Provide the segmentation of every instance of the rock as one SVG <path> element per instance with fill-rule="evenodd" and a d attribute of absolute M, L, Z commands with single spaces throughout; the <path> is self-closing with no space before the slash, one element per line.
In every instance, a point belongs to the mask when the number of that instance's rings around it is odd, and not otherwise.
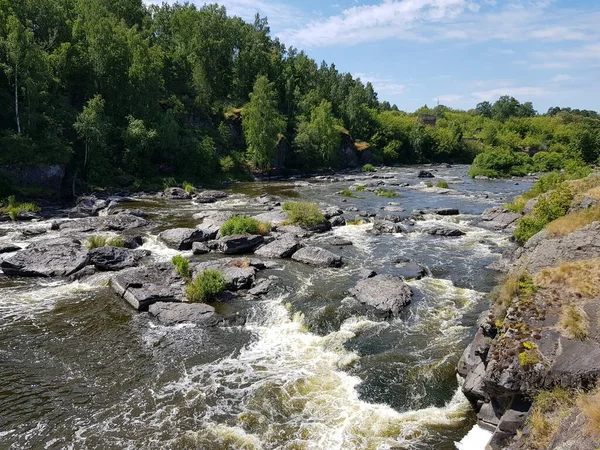
<path fill-rule="evenodd" d="M 418 178 L 433 178 L 435 177 L 431 172 L 423 170 L 420 170 L 418 174 Z"/>
<path fill-rule="evenodd" d="M 236 254 L 251 253 L 260 245 L 264 242 L 264 237 L 259 235 L 241 234 L 223 237 L 218 242 L 218 250 L 223 253 L 228 254 Z"/>
<path fill-rule="evenodd" d="M 401 263 L 395 266 L 399 269 L 396 273 L 405 279 L 411 280 L 412 279 L 421 279 L 427 275 L 427 269 L 414 262 L 404 262 L 406 263 Z"/>
<path fill-rule="evenodd" d="M 331 230 L 332 229 L 332 225 L 329 221 L 325 220 L 325 221 L 312 227 L 308 227 L 308 231 L 316 233 L 324 233 Z"/>
<path fill-rule="evenodd" d="M 506 411 L 502 416 L 497 428 L 501 431 L 513 434 L 516 434 L 517 430 L 521 428 L 525 422 L 529 409 L 529 405 L 524 404 L 518 405 L 513 404 L 511 408 Z"/>
<path fill-rule="evenodd" d="M 184 300 L 184 282 L 181 278 L 174 276 L 174 272 L 169 264 L 160 266 L 125 269 L 114 276 L 110 280 L 110 286 L 116 293 L 127 301 L 131 306 L 140 311 L 147 311 L 149 306 L 157 302 L 180 302 Z"/>
<path fill-rule="evenodd" d="M 255 253 L 256 255 L 269 258 L 289 258 L 302 246 L 294 234 L 286 233 L 274 241 L 259 248 Z"/>
<path fill-rule="evenodd" d="M 13 244 L 3 244 L 5 245 L 0 245 L 0 254 L 16 252 L 22 249 L 21 247 Z"/>
<path fill-rule="evenodd" d="M 425 230 L 426 233 L 433 236 L 456 237 L 465 235 L 466 233 L 456 228 L 453 228 L 441 226 L 438 226 Z"/>
<path fill-rule="evenodd" d="M 374 271 L 369 269 L 361 269 L 358 275 L 360 279 L 365 279 L 374 277 L 378 274 Z"/>
<path fill-rule="evenodd" d="M 353 242 L 344 238 L 336 236 L 333 237 L 325 241 L 328 245 L 341 247 L 342 246 L 352 246 Z"/>
<path fill-rule="evenodd" d="M 80 217 L 97 216 L 99 212 L 108 207 L 108 203 L 104 200 L 100 200 L 94 196 L 81 197 L 83 198 L 78 199 L 77 204 L 69 213 L 69 217 Z"/>
<path fill-rule="evenodd" d="M 16 216 L 14 220 L 17 221 L 30 221 L 36 219 L 40 219 L 41 217 L 37 214 L 33 212 L 25 211 L 20 211 Z"/>
<path fill-rule="evenodd" d="M 188 200 L 192 198 L 192 195 L 185 190 L 179 187 L 171 187 L 164 190 L 164 196 L 170 199 L 175 200 Z"/>
<path fill-rule="evenodd" d="M 163 241 L 169 247 L 179 250 L 191 250 L 194 242 L 205 242 L 210 239 L 209 234 L 205 230 L 190 228 L 177 228 L 173 229 L 167 230 L 159 234 L 159 239 Z"/>
<path fill-rule="evenodd" d="M 413 294 L 411 289 L 401 278 L 390 275 L 378 275 L 358 281 L 354 288 L 350 290 L 350 294 L 362 303 L 368 305 L 392 315 L 397 315 L 406 306 L 410 303 Z"/>
<path fill-rule="evenodd" d="M 318 267 L 340 267 L 342 264 L 342 260 L 341 256 L 333 254 L 333 253 L 318 247 L 306 247 L 299 250 L 291 256 L 293 260 Z"/>
<path fill-rule="evenodd" d="M 346 225 L 346 221 L 344 217 L 340 216 L 335 216 L 329 219 L 329 223 L 331 224 L 331 227 L 337 227 L 344 226 Z"/>
<path fill-rule="evenodd" d="M 190 269 L 193 277 L 197 276 L 201 272 L 208 269 L 214 269 L 221 272 L 227 283 L 227 288 L 231 290 L 236 290 L 249 288 L 254 282 L 257 268 L 251 265 L 249 260 L 243 259 L 234 259 L 224 258 L 203 262 L 198 264 L 192 265 Z"/>
<path fill-rule="evenodd" d="M 273 285 L 273 281 L 265 278 L 258 281 L 254 287 L 248 291 L 249 294 L 254 296 L 258 296 L 267 294 L 272 286 Z"/>
<path fill-rule="evenodd" d="M 373 226 L 372 233 L 376 235 L 407 232 L 407 231 L 401 224 L 390 221 L 384 220 L 376 220 Z"/>
<path fill-rule="evenodd" d="M 214 203 L 219 200 L 226 198 L 228 195 L 221 191 L 212 190 L 208 190 L 202 192 L 196 196 L 195 200 L 199 203 Z"/>
<path fill-rule="evenodd" d="M 450 216 L 459 215 L 460 213 L 458 209 L 454 208 L 440 208 L 432 211 L 432 213 L 439 215 L 446 216 Z"/>
<path fill-rule="evenodd" d="M 123 247 L 129 249 L 135 249 L 142 246 L 143 244 L 143 238 L 140 236 L 127 236 L 122 239 L 124 239 L 124 243 Z"/>
<path fill-rule="evenodd" d="M 344 212 L 340 209 L 332 206 L 332 207 L 327 208 L 324 212 L 324 217 L 328 220 L 342 215 L 343 213 Z"/>
<path fill-rule="evenodd" d="M 523 209 L 523 214 L 527 214 L 531 213 L 539 201 L 541 197 L 542 196 L 538 196 L 527 201 Z"/>
<path fill-rule="evenodd" d="M 252 217 L 259 221 L 264 222 L 271 223 L 271 225 L 276 226 L 280 225 L 289 219 L 287 215 L 284 211 L 272 211 L 263 213 Z"/>
<path fill-rule="evenodd" d="M 123 231 L 147 226 L 149 222 L 142 218 L 128 214 L 119 214 L 101 217 L 91 217 L 80 219 L 64 221 L 59 223 L 58 226 L 61 231 L 78 232 L 111 231 Z"/>
<path fill-rule="evenodd" d="M 27 248 L 16 253 L 0 263 L 0 267 L 5 275 L 12 276 L 46 277 L 63 276 L 68 276 L 81 269 L 88 263 L 88 253 L 86 249 L 82 248 L 80 242 L 66 238 L 58 238 L 56 239 L 46 240 L 33 243 Z"/>
<path fill-rule="evenodd" d="M 192 245 L 192 250 L 194 255 L 201 255 L 209 253 L 211 251 L 209 247 L 205 243 L 201 242 L 194 242 Z"/>
<path fill-rule="evenodd" d="M 209 305 L 202 303 L 176 303 L 158 302 L 149 306 L 148 310 L 150 314 L 163 324 L 168 325 L 174 325 L 180 323 L 190 322 L 201 326 L 210 327 L 218 325 L 222 321 L 222 317 L 216 313 L 215 308 Z"/>
<path fill-rule="evenodd" d="M 115 210 L 111 212 L 114 214 L 125 214 L 132 215 L 137 217 L 144 218 L 144 219 L 148 217 L 147 213 L 139 209 L 126 209 L 122 210 Z"/>
<path fill-rule="evenodd" d="M 399 206 L 392 205 L 388 205 L 383 208 L 384 211 L 393 212 L 404 212 L 405 210 L 405 209 Z"/>
<path fill-rule="evenodd" d="M 489 209 L 484 212 L 477 223 L 480 226 L 488 229 L 497 230 L 503 230 L 514 227 L 518 219 L 522 217 L 520 214 L 514 213 L 501 207 L 494 207 L 496 208 Z"/>
<path fill-rule="evenodd" d="M 89 263 L 94 265 L 99 271 L 118 271 L 130 267 L 134 267 L 138 265 L 143 256 L 143 253 L 129 249 L 109 246 L 92 249 L 89 253 Z"/>
<path fill-rule="evenodd" d="M 477 415 L 477 424 L 482 428 L 491 432 L 495 431 L 499 423 L 500 423 L 501 415 L 497 409 L 493 406 L 491 402 L 485 402 L 482 406 Z"/>

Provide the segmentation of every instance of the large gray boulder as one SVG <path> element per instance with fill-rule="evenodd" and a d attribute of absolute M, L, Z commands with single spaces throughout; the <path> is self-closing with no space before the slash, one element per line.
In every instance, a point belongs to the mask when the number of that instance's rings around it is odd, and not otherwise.
<path fill-rule="evenodd" d="M 279 238 L 272 242 L 263 246 L 256 250 L 255 254 L 262 257 L 273 258 L 287 258 L 292 256 L 301 246 L 299 241 L 294 234 L 286 233 Z"/>
<path fill-rule="evenodd" d="M 129 267 L 133 267 L 137 266 L 144 255 L 144 251 L 137 251 L 125 248 L 121 248 L 109 246 L 92 249 L 89 253 L 89 263 L 93 265 L 100 271 L 118 271 Z"/>
<path fill-rule="evenodd" d="M 502 207 L 496 207 L 487 210 L 483 213 L 477 222 L 478 225 L 484 228 L 495 230 L 503 230 L 513 228 L 518 220 L 522 217 L 521 215 L 510 211 Z"/>
<path fill-rule="evenodd" d="M 442 226 L 435 226 L 437 227 L 430 228 L 424 231 L 428 234 L 433 236 L 454 237 L 458 237 L 467 234 L 459 229 L 450 227 Z"/>
<path fill-rule="evenodd" d="M 293 260 L 317 267 L 340 267 L 342 264 L 342 257 L 322 248 L 316 247 L 304 247 L 297 251 L 292 256 Z"/>
<path fill-rule="evenodd" d="M 97 216 L 100 212 L 108 207 L 107 201 L 103 199 L 99 199 L 94 196 L 85 196 L 87 197 L 82 197 L 77 201 L 77 205 L 70 211 L 69 216 L 72 217 L 82 217 Z"/>
<path fill-rule="evenodd" d="M 376 220 L 374 224 L 372 229 L 372 233 L 376 235 L 386 234 L 401 233 L 407 231 L 405 227 L 401 224 L 386 220 Z"/>
<path fill-rule="evenodd" d="M 39 241 L 32 244 L 27 248 L 17 252 L 4 260 L 0 263 L 0 267 L 5 275 L 12 276 L 45 277 L 68 276 L 78 271 L 88 264 L 88 251 L 83 247 L 79 241 L 66 238 L 60 238 L 56 239 Z"/>
<path fill-rule="evenodd" d="M 185 190 L 179 187 L 171 187 L 164 190 L 164 196 L 170 199 L 175 200 L 188 200 L 192 198 L 192 195 Z"/>
<path fill-rule="evenodd" d="M 58 223 L 58 227 L 60 231 L 69 232 L 83 232 L 106 231 L 123 231 L 143 227 L 149 225 L 148 221 L 140 217 L 125 213 L 119 213 L 119 214 L 100 217 L 90 217 L 81 219 L 69 220 Z"/>
<path fill-rule="evenodd" d="M 123 298 L 134 308 L 140 311 L 147 311 L 149 306 L 157 302 L 182 302 L 184 299 L 184 281 L 175 275 L 171 267 L 167 265 L 160 266 L 133 268 L 121 271 L 110 279 L 110 286 L 117 294 Z"/>
<path fill-rule="evenodd" d="M 264 222 L 271 223 L 271 225 L 276 226 L 280 225 L 287 221 L 288 217 L 285 212 L 280 210 L 281 211 L 271 211 L 260 214 L 253 216 L 253 218 L 259 221 Z"/>
<path fill-rule="evenodd" d="M 207 327 L 217 326 L 222 321 L 222 317 L 216 313 L 215 308 L 209 305 L 202 303 L 178 303 L 158 302 L 149 306 L 149 313 L 157 319 L 161 323 L 167 325 L 173 325 L 188 322 Z"/>
<path fill-rule="evenodd" d="M 199 203 L 214 203 L 219 200 L 228 197 L 228 195 L 222 191 L 208 190 L 202 192 L 196 196 L 195 200 Z"/>
<path fill-rule="evenodd" d="M 166 230 L 159 234 L 159 239 L 163 241 L 169 247 L 179 250 L 190 250 L 194 242 L 203 242 L 207 241 L 211 238 L 211 234 L 202 229 L 186 228 L 176 228 L 174 229 Z"/>
<path fill-rule="evenodd" d="M 264 237 L 260 235 L 240 234 L 223 237 L 218 242 L 218 250 L 225 254 L 235 254 L 252 253 L 258 246 L 264 242 Z"/>
<path fill-rule="evenodd" d="M 362 303 L 368 305 L 392 315 L 397 315 L 406 306 L 410 303 L 413 293 L 409 285 L 405 283 L 403 279 L 390 275 L 377 275 L 373 277 L 360 280 L 353 289 L 349 293 Z"/>
<path fill-rule="evenodd" d="M 0 244 L 0 254 L 16 252 L 22 249 L 22 247 L 12 244 L 8 243 L 10 244 Z"/>
<path fill-rule="evenodd" d="M 200 273 L 208 269 L 213 269 L 221 272 L 227 284 L 227 289 L 234 291 L 251 287 L 254 283 L 257 270 L 255 266 L 251 265 L 251 262 L 245 259 L 234 259 L 224 258 L 215 260 L 207 261 L 193 265 L 190 267 L 192 277 L 196 277 Z"/>

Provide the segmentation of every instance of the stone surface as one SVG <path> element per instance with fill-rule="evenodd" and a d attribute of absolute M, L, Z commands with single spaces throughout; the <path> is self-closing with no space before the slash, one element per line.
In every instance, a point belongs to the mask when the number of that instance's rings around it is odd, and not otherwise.
<path fill-rule="evenodd" d="M 462 231 L 458 229 L 444 226 L 438 226 L 425 230 L 426 233 L 433 236 L 454 237 L 462 236 L 466 234 Z"/>
<path fill-rule="evenodd" d="M 496 208 L 489 209 L 484 212 L 476 223 L 482 227 L 494 230 L 503 230 L 514 227 L 518 219 L 522 217 L 521 215 L 510 211 L 502 207 L 494 207 Z"/>
<path fill-rule="evenodd" d="M 1 245 L 0 246 L 0 254 L 9 253 L 18 251 L 22 249 L 23 248 L 19 246 L 14 244 L 3 244 Z"/>
<path fill-rule="evenodd" d="M 192 245 L 192 250 L 194 255 L 201 255 L 205 254 L 210 253 L 211 249 L 205 244 L 207 243 L 199 242 L 194 242 Z"/>
<path fill-rule="evenodd" d="M 440 208 L 438 209 L 432 210 L 433 213 L 439 215 L 446 216 L 450 216 L 459 215 L 460 211 L 456 208 Z"/>
<path fill-rule="evenodd" d="M 198 203 L 214 203 L 219 200 L 226 198 L 228 195 L 222 191 L 210 190 L 206 190 L 197 195 L 195 199 Z"/>
<path fill-rule="evenodd" d="M 418 178 L 434 178 L 435 176 L 430 172 L 425 170 L 421 170 L 418 174 Z"/>
<path fill-rule="evenodd" d="M 266 278 L 258 281 L 255 286 L 248 291 L 249 294 L 256 296 L 264 295 L 268 293 L 271 288 L 274 282 L 270 279 Z"/>
<path fill-rule="evenodd" d="M 354 288 L 350 290 L 350 294 L 362 303 L 368 305 L 392 315 L 397 315 L 406 306 L 410 303 L 413 294 L 411 289 L 401 278 L 390 275 L 378 275 L 358 281 Z"/>
<path fill-rule="evenodd" d="M 339 227 L 344 226 L 346 225 L 346 221 L 344 217 L 342 216 L 335 216 L 329 219 L 329 221 L 332 227 Z"/>
<path fill-rule="evenodd" d="M 128 214 L 120 213 L 120 214 L 101 217 L 91 217 L 79 219 L 63 221 L 58 223 L 58 227 L 61 231 L 70 232 L 83 232 L 106 231 L 123 231 L 147 226 L 149 222 L 143 218 Z"/>
<path fill-rule="evenodd" d="M 222 317 L 216 313 L 215 308 L 209 305 L 202 303 L 178 303 L 158 302 L 149 306 L 149 313 L 164 325 L 174 325 L 180 323 L 190 322 L 199 325 L 207 327 L 216 326 L 222 321 Z"/>
<path fill-rule="evenodd" d="M 241 259 L 237 259 L 224 258 L 213 260 L 191 265 L 190 269 L 193 277 L 197 276 L 201 272 L 208 269 L 214 269 L 221 272 L 227 283 L 227 288 L 234 291 L 249 288 L 253 285 L 257 268 L 251 264 L 251 260 Z"/>
<path fill-rule="evenodd" d="M 253 218 L 259 221 L 269 223 L 273 226 L 277 226 L 283 223 L 288 220 L 287 214 L 283 211 L 271 211 L 263 213 L 253 216 Z"/>
<path fill-rule="evenodd" d="M 318 267 L 340 267 L 342 264 L 342 257 L 327 250 L 317 247 L 305 247 L 295 252 L 292 256 L 293 260 Z"/>
<path fill-rule="evenodd" d="M 106 246 L 91 250 L 89 253 L 89 264 L 94 265 L 99 271 L 118 271 L 129 267 L 133 267 L 137 266 L 145 253 L 125 248 Z"/>
<path fill-rule="evenodd" d="M 264 242 L 264 237 L 259 235 L 241 234 L 222 237 L 218 242 L 218 250 L 225 254 L 238 254 L 251 253 L 260 245 Z"/>
<path fill-rule="evenodd" d="M 421 279 L 427 275 L 427 269 L 414 262 L 408 262 L 400 263 L 396 265 L 397 271 L 395 271 L 396 274 L 406 279 Z"/>
<path fill-rule="evenodd" d="M 352 246 L 353 242 L 349 240 L 342 237 L 336 236 L 326 240 L 325 243 L 332 246 L 342 247 L 345 246 Z"/>
<path fill-rule="evenodd" d="M 376 220 L 373 225 L 372 233 L 376 235 L 397 233 L 401 233 L 407 230 L 399 223 L 395 223 L 391 221 L 385 220 Z"/>
<path fill-rule="evenodd" d="M 171 187 L 164 190 L 164 196 L 170 199 L 177 200 L 188 200 L 192 198 L 192 195 L 185 190 L 179 187 Z"/>
<path fill-rule="evenodd" d="M 256 250 L 255 254 L 262 257 L 273 258 L 289 258 L 302 246 L 296 236 L 290 233 L 286 233 L 272 242 L 263 246 Z"/>
<path fill-rule="evenodd" d="M 210 239 L 209 234 L 205 230 L 190 228 L 176 228 L 174 229 L 166 230 L 159 234 L 159 239 L 163 241 L 169 247 L 179 250 L 191 250 L 194 242 L 204 242 Z"/>

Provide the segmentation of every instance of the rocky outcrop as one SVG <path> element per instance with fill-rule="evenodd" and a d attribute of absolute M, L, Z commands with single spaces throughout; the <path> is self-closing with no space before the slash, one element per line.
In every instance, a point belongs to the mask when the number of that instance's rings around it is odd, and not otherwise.
<path fill-rule="evenodd" d="M 72 220 L 67 220 L 57 223 L 56 227 L 63 232 L 86 232 L 109 231 L 124 231 L 144 227 L 150 224 L 148 221 L 140 217 L 125 213 L 118 213 L 120 214 L 100 217 L 90 217 Z"/>
<path fill-rule="evenodd" d="M 159 322 L 165 325 L 173 325 L 181 323 L 192 323 L 206 327 L 210 327 L 218 325 L 223 319 L 215 310 L 212 306 L 202 303 L 173 303 L 159 302 L 150 305 L 148 310 L 151 316 L 155 317 Z"/>
<path fill-rule="evenodd" d="M 188 200 L 192 198 L 192 195 L 185 190 L 179 187 L 172 187 L 165 189 L 164 194 L 165 197 L 172 200 Z"/>
<path fill-rule="evenodd" d="M 522 217 L 521 215 L 510 211 L 502 207 L 495 207 L 484 212 L 476 223 L 481 227 L 494 230 L 500 230 L 511 229 L 515 227 L 518 220 Z"/>
<path fill-rule="evenodd" d="M 299 262 L 318 267 L 340 267 L 342 264 L 342 257 L 322 248 L 316 247 L 304 247 L 293 254 L 292 259 Z"/>
<path fill-rule="evenodd" d="M 158 237 L 169 247 L 179 250 L 191 250 L 194 242 L 206 242 L 215 236 L 211 231 L 207 231 L 203 229 L 185 228 L 176 228 L 161 232 Z"/>
<path fill-rule="evenodd" d="M 402 309 L 410 303 L 413 294 L 411 288 L 401 278 L 390 275 L 377 275 L 359 281 L 354 288 L 350 290 L 350 294 L 362 303 L 375 308 L 391 315 L 398 315 Z"/>
<path fill-rule="evenodd" d="M 196 196 L 195 201 L 199 203 L 214 203 L 218 201 L 228 197 L 228 196 L 225 192 L 213 190 L 208 190 L 202 192 Z"/>
<path fill-rule="evenodd" d="M 405 227 L 399 223 L 395 223 L 391 221 L 387 220 L 376 220 L 373 225 L 372 232 L 374 235 L 389 234 L 398 233 L 402 233 L 407 231 Z"/>
<path fill-rule="evenodd" d="M 434 178 L 435 176 L 430 172 L 425 170 L 421 170 L 418 174 L 418 178 Z"/>
<path fill-rule="evenodd" d="M 232 235 L 221 238 L 218 242 L 218 250 L 225 254 L 238 254 L 251 253 L 260 245 L 264 242 L 264 237 L 260 235 L 241 234 L 237 235 Z"/>
<path fill-rule="evenodd" d="M 89 253 L 89 263 L 95 266 L 95 268 L 101 271 L 118 271 L 129 267 L 133 267 L 137 266 L 144 255 L 145 252 L 109 246 L 92 249 Z"/>
<path fill-rule="evenodd" d="M 214 269 L 220 271 L 227 282 L 227 289 L 235 291 L 237 290 L 250 288 L 253 284 L 255 280 L 255 276 L 259 268 L 260 262 L 251 260 L 222 258 L 222 259 L 213 260 L 191 265 L 190 269 L 193 278 L 203 271 L 209 269 Z"/>
<path fill-rule="evenodd" d="M 255 254 L 262 257 L 271 258 L 289 258 L 302 246 L 294 234 L 287 233 L 272 242 L 263 246 L 256 250 Z"/>

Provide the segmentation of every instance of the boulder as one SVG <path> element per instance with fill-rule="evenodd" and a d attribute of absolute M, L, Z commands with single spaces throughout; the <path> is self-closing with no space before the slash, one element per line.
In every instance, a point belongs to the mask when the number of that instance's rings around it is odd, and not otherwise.
<path fill-rule="evenodd" d="M 181 302 L 185 299 L 183 289 L 185 284 L 183 280 L 175 275 L 170 265 L 160 265 L 160 266 L 125 269 L 114 276 L 110 280 L 110 286 L 116 293 L 127 301 L 131 306 L 140 311 L 147 311 L 149 306 L 157 302 Z"/>
<path fill-rule="evenodd" d="M 328 245 L 341 247 L 344 246 L 352 246 L 353 242 L 344 238 L 337 236 L 335 236 L 325 241 Z"/>
<path fill-rule="evenodd" d="M 390 221 L 384 220 L 376 220 L 373 226 L 372 233 L 376 235 L 407 232 L 407 231 L 401 224 Z"/>
<path fill-rule="evenodd" d="M 66 238 L 53 239 L 35 242 L 25 249 L 17 252 L 0 263 L 0 267 L 6 276 L 16 276 L 45 277 L 64 276 L 68 276 L 81 269 L 88 263 L 88 251 L 82 247 L 79 241 Z"/>
<path fill-rule="evenodd" d="M 124 243 L 123 247 L 126 248 L 131 249 L 135 249 L 143 245 L 143 238 L 140 236 L 127 236 L 122 239 L 124 239 Z"/>
<path fill-rule="evenodd" d="M 207 243 L 199 242 L 194 242 L 192 245 L 192 250 L 194 255 L 201 255 L 209 253 L 212 250 L 205 244 Z"/>
<path fill-rule="evenodd" d="M 222 191 L 210 190 L 206 190 L 197 195 L 195 199 L 198 203 L 214 203 L 219 200 L 226 198 L 228 195 Z"/>
<path fill-rule="evenodd" d="M 344 226 L 346 225 L 346 221 L 344 217 L 342 216 L 335 216 L 329 219 L 329 221 L 332 227 L 337 227 Z"/>
<path fill-rule="evenodd" d="M 397 315 L 406 306 L 410 303 L 413 294 L 411 288 L 401 278 L 390 275 L 377 275 L 373 277 L 360 280 L 353 289 L 349 293 L 362 303 L 368 305 L 392 315 Z"/>
<path fill-rule="evenodd" d="M 359 272 L 359 279 L 365 279 L 374 277 L 378 274 L 374 271 L 369 269 L 361 269 Z"/>
<path fill-rule="evenodd" d="M 143 218 L 128 214 L 120 213 L 120 214 L 101 217 L 91 217 L 79 219 L 63 221 L 58 223 L 58 227 L 61 231 L 78 232 L 111 231 L 123 231 L 146 226 L 150 223 Z"/>
<path fill-rule="evenodd" d="M 151 316 L 155 317 L 159 322 L 165 325 L 173 325 L 188 322 L 207 327 L 216 326 L 222 321 L 221 315 L 217 314 L 214 307 L 203 303 L 178 303 L 158 302 L 149 306 L 148 310 Z"/>
<path fill-rule="evenodd" d="M 86 196 L 78 199 L 76 206 L 69 212 L 69 217 L 82 217 L 97 216 L 99 212 L 107 208 L 108 204 L 106 200 L 96 198 L 95 196 Z"/>
<path fill-rule="evenodd" d="M 414 262 L 406 262 L 395 265 L 399 269 L 396 273 L 405 279 L 421 279 L 427 275 L 427 269 Z"/>
<path fill-rule="evenodd" d="M 0 246 L 0 254 L 16 252 L 22 249 L 21 247 L 13 244 L 3 244 L 1 245 Z"/>
<path fill-rule="evenodd" d="M 130 249 L 108 246 L 92 249 L 89 253 L 89 263 L 94 265 L 99 271 L 118 271 L 129 267 L 133 267 L 137 266 L 144 255 L 143 251 L 135 251 Z"/>
<path fill-rule="evenodd" d="M 256 255 L 269 258 L 289 258 L 302 246 L 294 234 L 286 233 L 274 241 L 259 248 L 255 253 Z"/>
<path fill-rule="evenodd" d="M 254 296 L 258 296 L 267 294 L 271 288 L 273 284 L 273 280 L 266 278 L 265 278 L 258 281 L 255 286 L 248 291 L 249 294 Z"/>
<path fill-rule="evenodd" d="M 328 207 L 324 212 L 324 217 L 329 220 L 330 219 L 335 217 L 340 216 L 344 213 L 343 212 L 342 210 L 336 207 Z"/>
<path fill-rule="evenodd" d="M 319 267 L 340 267 L 342 264 L 342 257 L 327 250 L 317 247 L 306 247 L 299 250 L 292 255 L 292 260 Z"/>
<path fill-rule="evenodd" d="M 191 228 L 176 228 L 161 232 L 158 237 L 169 247 L 179 250 L 191 250 L 194 242 L 204 242 L 210 240 L 210 233 L 208 233 L 204 230 Z"/>
<path fill-rule="evenodd" d="M 192 198 L 192 195 L 185 190 L 179 187 L 171 187 L 164 190 L 164 196 L 170 199 L 175 200 L 188 200 Z"/>
<path fill-rule="evenodd" d="M 439 209 L 432 210 L 432 213 L 443 216 L 450 216 L 459 215 L 460 213 L 458 209 L 456 208 L 437 208 Z"/>
<path fill-rule="evenodd" d="M 503 230 L 514 227 L 518 219 L 522 217 L 521 215 L 510 211 L 502 207 L 496 207 L 487 210 L 482 214 L 477 224 L 482 227 L 494 230 Z"/>
<path fill-rule="evenodd" d="M 218 242 L 218 250 L 225 254 L 236 254 L 251 253 L 260 245 L 264 242 L 264 237 L 260 235 L 240 234 L 223 237 Z"/>
<path fill-rule="evenodd" d="M 316 225 L 308 228 L 308 231 L 316 233 L 324 233 L 331 230 L 332 228 L 332 224 L 328 221 L 326 220 Z"/>
<path fill-rule="evenodd" d="M 426 233 L 433 236 L 454 237 L 462 236 L 466 234 L 466 233 L 460 230 L 460 229 L 442 226 L 438 226 L 425 230 Z"/>
<path fill-rule="evenodd" d="M 270 211 L 252 217 L 261 222 L 271 223 L 271 225 L 276 226 L 280 225 L 288 220 L 287 214 L 283 211 Z"/>
<path fill-rule="evenodd" d="M 424 170 L 420 170 L 418 174 L 418 178 L 433 178 L 435 177 L 431 172 Z"/>
<path fill-rule="evenodd" d="M 249 288 L 254 282 L 257 269 L 255 266 L 251 265 L 251 261 L 244 259 L 235 259 L 223 258 L 204 262 L 192 265 L 190 269 L 193 277 L 197 276 L 201 272 L 208 269 L 213 269 L 221 272 L 227 283 L 227 288 L 234 291 L 241 289 Z"/>

